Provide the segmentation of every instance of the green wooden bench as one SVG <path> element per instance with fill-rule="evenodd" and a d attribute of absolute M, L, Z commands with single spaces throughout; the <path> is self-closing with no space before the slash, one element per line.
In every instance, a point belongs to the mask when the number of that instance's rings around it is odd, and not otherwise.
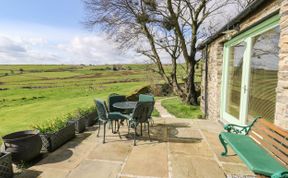
<path fill-rule="evenodd" d="M 257 117 L 251 124 L 247 126 L 241 126 L 233 124 L 228 124 L 223 128 L 228 132 L 222 132 L 219 134 L 219 138 L 223 146 L 225 151 L 220 155 L 227 156 L 227 145 L 229 145 L 234 151 L 254 173 L 267 176 L 271 176 L 273 178 L 288 178 L 288 131 L 277 127 L 261 118 Z"/>

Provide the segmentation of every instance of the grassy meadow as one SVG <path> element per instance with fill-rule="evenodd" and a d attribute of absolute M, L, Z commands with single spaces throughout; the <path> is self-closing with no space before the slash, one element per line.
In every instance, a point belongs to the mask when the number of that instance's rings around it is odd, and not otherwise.
<path fill-rule="evenodd" d="M 178 98 L 174 97 L 176 98 L 172 98 L 166 99 L 161 101 L 161 105 L 170 113 L 177 117 L 177 118 L 194 119 L 201 119 L 203 116 L 203 114 L 200 108 L 200 106 L 194 106 L 188 105 L 184 103 Z"/>
<path fill-rule="evenodd" d="M 149 83 L 147 74 L 152 75 L 146 69 L 146 65 L 126 65 L 122 66 L 123 70 L 113 71 L 111 66 L 90 66 L 52 65 L 0 65 L 0 136 L 16 131 L 27 129 L 31 129 L 32 124 L 38 124 L 47 120 L 55 118 L 75 111 L 79 108 L 84 108 L 94 106 L 93 99 L 95 98 L 106 99 L 110 93 L 116 93 L 128 95 Z"/>

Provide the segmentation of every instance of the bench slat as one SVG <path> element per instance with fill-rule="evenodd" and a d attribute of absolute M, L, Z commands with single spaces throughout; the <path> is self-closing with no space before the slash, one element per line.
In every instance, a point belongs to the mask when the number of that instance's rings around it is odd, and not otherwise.
<path fill-rule="evenodd" d="M 255 122 L 255 127 L 252 128 L 257 128 L 259 127 L 265 131 L 267 135 L 268 135 L 273 138 L 274 138 L 283 144 L 287 146 L 288 144 L 288 139 L 286 138 L 282 135 L 281 135 L 274 130 L 268 127 L 264 127 L 267 126 L 261 123 L 262 122 L 257 122 L 256 124 Z"/>
<path fill-rule="evenodd" d="M 275 157 L 285 164 L 287 165 L 288 164 L 288 160 L 287 156 L 269 144 L 267 144 L 264 140 L 260 139 L 259 140 L 259 136 L 252 132 L 251 132 L 249 136 L 254 140 L 256 139 L 257 141 L 255 142 L 259 142 L 262 146 L 263 147 L 267 149 L 274 154 L 274 158 Z"/>
<path fill-rule="evenodd" d="M 287 153 L 286 155 L 288 154 L 288 150 L 287 145 L 285 143 L 281 142 L 279 142 L 277 138 L 273 137 L 273 136 L 277 135 L 277 134 L 270 130 L 264 127 L 261 127 L 259 126 L 253 129 L 253 131 L 254 131 L 261 136 L 265 140 L 269 143 L 277 148 L 284 153 Z"/>
<path fill-rule="evenodd" d="M 250 135 L 254 140 L 255 141 L 261 144 L 276 157 L 287 165 L 288 165 L 288 157 L 287 152 L 288 154 L 288 149 L 287 147 L 288 143 L 287 138 L 288 132 L 285 131 L 264 120 L 265 119 L 258 119 L 251 129 L 251 130 L 248 135 Z"/>
<path fill-rule="evenodd" d="M 278 127 L 273 124 L 270 123 L 264 119 L 260 119 L 256 122 L 259 122 L 266 126 L 267 127 L 273 130 L 283 137 L 287 139 L 288 137 L 288 131 L 285 131 L 285 130 Z"/>

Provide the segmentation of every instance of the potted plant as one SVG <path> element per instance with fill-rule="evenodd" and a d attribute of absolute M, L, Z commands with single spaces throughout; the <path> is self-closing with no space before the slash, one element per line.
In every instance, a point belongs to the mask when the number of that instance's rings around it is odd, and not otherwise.
<path fill-rule="evenodd" d="M 75 137 L 75 122 L 69 122 L 68 123 L 67 118 L 58 118 L 45 123 L 44 123 L 33 126 L 34 128 L 39 130 L 41 134 L 40 134 L 43 144 L 42 151 L 47 151 L 51 152 L 55 150 L 71 139 Z"/>
<path fill-rule="evenodd" d="M 78 111 L 80 116 L 86 118 L 86 127 L 88 127 L 94 125 L 96 122 L 97 112 L 95 107 L 90 107 L 92 108 L 83 109 L 79 109 Z"/>
<path fill-rule="evenodd" d="M 74 115 L 70 113 L 67 115 L 67 119 L 69 123 L 75 123 L 75 129 L 77 133 L 81 133 L 85 131 L 86 127 L 86 118 L 81 116 L 82 115 L 76 114 L 78 115 L 74 114 Z"/>
<path fill-rule="evenodd" d="M 7 152 L 0 152 L 0 177 L 3 178 L 11 178 L 13 177 L 12 160 L 11 153 Z"/>

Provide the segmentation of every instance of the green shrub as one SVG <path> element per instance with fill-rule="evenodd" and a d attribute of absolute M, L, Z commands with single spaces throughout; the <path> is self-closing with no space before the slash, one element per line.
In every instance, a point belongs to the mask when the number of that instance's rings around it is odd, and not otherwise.
<path fill-rule="evenodd" d="M 47 121 L 40 124 L 36 124 L 32 126 L 33 128 L 38 130 L 42 133 L 53 133 L 58 131 L 65 127 L 67 124 L 68 118 L 66 117 L 59 118 L 58 116 L 58 118 L 51 120 L 47 120 Z"/>
<path fill-rule="evenodd" d="M 81 117 L 85 117 L 91 113 L 95 111 L 96 111 L 96 107 L 94 106 L 86 108 L 79 108 L 78 111 L 78 115 Z"/>

